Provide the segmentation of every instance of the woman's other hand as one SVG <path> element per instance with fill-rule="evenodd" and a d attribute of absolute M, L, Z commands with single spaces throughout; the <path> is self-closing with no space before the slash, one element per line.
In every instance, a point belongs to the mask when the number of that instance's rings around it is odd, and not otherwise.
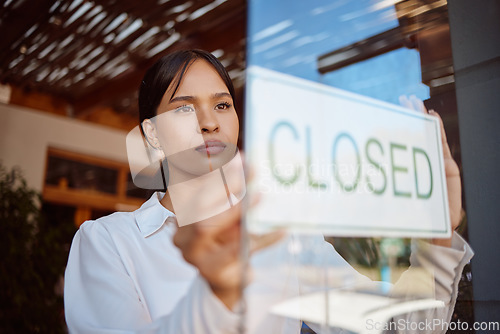
<path fill-rule="evenodd" d="M 451 228 L 453 232 L 459 225 L 462 217 L 462 198 L 460 172 L 457 164 L 453 158 L 448 144 L 443 122 L 439 114 L 433 110 L 428 111 L 422 101 L 413 95 L 409 97 L 403 96 L 400 97 L 400 103 L 404 106 L 433 116 L 438 118 L 440 123 L 443 157 L 447 186 L 449 211 L 450 215 Z M 442 246 L 451 247 L 451 238 L 446 239 L 432 239 L 433 244 Z"/>
<path fill-rule="evenodd" d="M 429 114 L 438 118 L 440 123 L 442 144 L 443 156 L 447 187 L 450 218 L 452 231 L 453 231 L 459 226 L 462 216 L 462 200 L 461 183 L 459 167 L 453 158 L 448 144 L 446 134 L 442 120 L 438 113 L 430 109 Z M 442 246 L 451 247 L 451 238 L 447 239 L 433 239 L 431 243 Z"/>

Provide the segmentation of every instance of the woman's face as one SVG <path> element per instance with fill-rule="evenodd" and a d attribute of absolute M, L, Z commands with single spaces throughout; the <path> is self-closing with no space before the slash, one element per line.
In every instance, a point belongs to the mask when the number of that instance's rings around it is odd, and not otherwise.
<path fill-rule="evenodd" d="M 184 173 L 186 177 L 201 175 L 211 171 L 222 166 L 234 157 L 238 137 L 239 123 L 232 98 L 227 87 L 215 69 L 207 62 L 203 60 L 197 60 L 187 68 L 174 96 L 172 96 L 173 86 L 167 89 L 157 110 L 157 115 L 153 121 L 156 128 L 156 135 L 167 160 L 171 173 Z"/>

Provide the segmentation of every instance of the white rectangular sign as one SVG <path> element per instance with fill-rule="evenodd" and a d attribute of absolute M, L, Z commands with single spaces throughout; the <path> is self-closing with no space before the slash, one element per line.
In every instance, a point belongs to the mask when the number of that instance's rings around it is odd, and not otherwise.
<path fill-rule="evenodd" d="M 250 231 L 259 232 L 282 227 L 307 231 L 319 231 L 326 235 L 353 236 L 445 237 L 451 235 L 439 122 L 437 118 L 398 106 L 258 67 L 250 67 L 247 76 L 246 158 L 256 174 L 251 190 L 261 192 L 261 202 L 246 215 Z"/>

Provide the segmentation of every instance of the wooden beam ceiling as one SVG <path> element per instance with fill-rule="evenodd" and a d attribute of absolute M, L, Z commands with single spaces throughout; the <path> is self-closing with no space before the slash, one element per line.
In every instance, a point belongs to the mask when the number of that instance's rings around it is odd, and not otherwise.
<path fill-rule="evenodd" d="M 19 88 L 40 92 L 59 98 L 70 104 L 76 117 L 83 116 L 104 106 L 112 106 L 119 112 L 130 114 L 137 113 L 136 100 L 138 85 L 145 71 L 156 59 L 173 50 L 183 48 L 199 48 L 211 51 L 219 50 L 220 60 L 227 66 L 237 87 L 242 85 L 245 65 L 246 6 L 245 0 L 144 0 L 140 1 L 130 0 L 39 0 L 35 1 L 23 0 L 12 1 L 6 0 L 0 6 L 0 33 L 3 37 L 0 41 L 2 52 L 0 56 L 0 81 L 4 84 L 11 84 Z"/>

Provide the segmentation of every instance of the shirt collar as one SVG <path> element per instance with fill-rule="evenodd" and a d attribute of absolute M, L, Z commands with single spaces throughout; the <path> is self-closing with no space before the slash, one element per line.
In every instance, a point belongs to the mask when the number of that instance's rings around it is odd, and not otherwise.
<path fill-rule="evenodd" d="M 165 223 L 169 217 L 175 218 L 174 214 L 163 206 L 159 201 L 163 197 L 164 193 L 156 192 L 151 196 L 149 200 L 144 203 L 139 209 L 134 212 L 135 214 L 136 223 L 143 237 L 147 237 L 153 234 L 161 228 Z"/>

